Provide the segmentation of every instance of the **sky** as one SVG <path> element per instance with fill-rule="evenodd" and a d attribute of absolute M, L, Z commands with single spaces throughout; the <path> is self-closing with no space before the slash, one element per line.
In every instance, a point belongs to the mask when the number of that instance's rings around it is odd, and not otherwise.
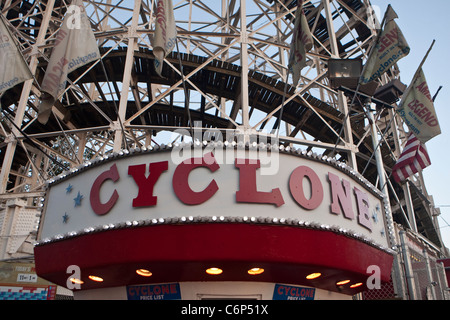
<path fill-rule="evenodd" d="M 414 74 L 434 39 L 436 41 L 422 69 L 423 69 L 432 97 L 437 91 L 438 87 L 443 86 L 435 101 L 435 107 L 442 133 L 428 141 L 426 145 L 431 161 L 431 165 L 423 170 L 424 178 L 428 194 L 434 197 L 435 206 L 449 206 L 440 208 L 441 214 L 438 218 L 442 238 L 446 247 L 450 249 L 450 167 L 448 163 L 450 156 L 450 110 L 449 106 L 450 100 L 450 64 L 446 60 L 450 51 L 450 36 L 448 32 L 450 28 L 450 19 L 448 14 L 450 10 L 450 0 L 371 0 L 372 6 L 379 9 L 381 15 L 380 22 L 389 3 L 399 17 L 396 21 L 411 49 L 410 54 L 398 62 L 400 70 L 400 79 L 404 84 L 409 85 Z"/>

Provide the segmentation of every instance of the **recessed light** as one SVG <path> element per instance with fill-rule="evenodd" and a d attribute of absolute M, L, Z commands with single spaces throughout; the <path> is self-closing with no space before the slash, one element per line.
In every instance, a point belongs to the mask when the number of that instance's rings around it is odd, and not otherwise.
<path fill-rule="evenodd" d="M 253 268 L 249 270 L 248 269 L 248 274 L 253 275 L 258 275 L 263 273 L 264 271 L 264 269 L 262 268 L 256 267 L 254 268 Z"/>
<path fill-rule="evenodd" d="M 104 281 L 103 278 L 93 275 L 89 275 L 89 279 L 91 279 L 93 281 L 98 282 L 102 282 Z"/>
<path fill-rule="evenodd" d="M 136 273 L 141 276 L 148 277 L 152 276 L 152 272 L 148 271 L 150 270 L 142 269 L 138 269 L 137 268 Z"/>
<path fill-rule="evenodd" d="M 75 284 L 84 284 L 84 281 L 80 280 L 82 279 L 74 278 L 70 278 L 70 281 Z"/>
<path fill-rule="evenodd" d="M 363 285 L 363 283 L 359 282 L 361 283 L 356 283 L 351 285 L 350 288 L 355 288 L 359 287 Z"/>
<path fill-rule="evenodd" d="M 312 273 L 308 275 L 307 274 L 306 279 L 310 280 L 315 279 L 321 276 L 321 273 Z"/>
<path fill-rule="evenodd" d="M 219 268 L 215 267 L 211 267 L 213 268 L 209 268 L 206 270 L 206 274 L 207 273 L 211 275 L 218 275 L 224 272 L 223 271 L 223 270 Z"/>
<path fill-rule="evenodd" d="M 343 280 L 338 282 L 335 284 L 339 286 L 347 284 L 351 281 L 349 280 Z"/>

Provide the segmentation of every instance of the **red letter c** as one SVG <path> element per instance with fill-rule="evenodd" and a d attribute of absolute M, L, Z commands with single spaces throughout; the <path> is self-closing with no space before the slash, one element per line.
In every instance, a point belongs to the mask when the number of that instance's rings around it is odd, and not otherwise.
<path fill-rule="evenodd" d="M 105 204 L 100 201 L 100 189 L 102 185 L 106 180 L 111 179 L 114 183 L 119 179 L 119 175 L 116 164 L 112 165 L 108 171 L 106 171 L 99 175 L 92 185 L 90 193 L 90 200 L 91 206 L 94 212 L 98 215 L 103 215 L 109 212 L 115 204 L 119 196 L 116 189 L 110 198 Z"/>

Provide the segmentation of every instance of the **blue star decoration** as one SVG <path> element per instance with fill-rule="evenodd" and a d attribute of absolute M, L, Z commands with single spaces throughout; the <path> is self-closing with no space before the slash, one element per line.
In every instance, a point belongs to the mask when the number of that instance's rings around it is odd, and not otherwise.
<path fill-rule="evenodd" d="M 70 193 L 72 191 L 73 187 L 70 183 L 66 189 L 66 194 Z"/>
<path fill-rule="evenodd" d="M 63 223 L 66 224 L 67 224 L 67 223 L 69 219 L 69 215 L 68 217 L 67 212 L 65 212 L 65 213 L 62 218 L 63 218 Z"/>
<path fill-rule="evenodd" d="M 384 237 L 385 237 L 385 232 L 384 227 L 380 232 L 381 236 Z"/>
<path fill-rule="evenodd" d="M 375 223 L 379 223 L 377 222 L 379 221 L 378 214 L 382 212 L 379 211 L 381 211 L 380 206 L 379 204 L 376 204 L 375 208 L 372 213 L 372 218 Z"/>
<path fill-rule="evenodd" d="M 81 202 L 83 198 L 83 194 L 82 196 L 78 190 L 77 198 L 76 196 L 74 199 L 75 202 L 74 207 L 81 206 Z"/>
<path fill-rule="evenodd" d="M 372 214 L 372 218 L 375 223 L 378 223 L 378 215 L 377 211 L 374 210 Z"/>

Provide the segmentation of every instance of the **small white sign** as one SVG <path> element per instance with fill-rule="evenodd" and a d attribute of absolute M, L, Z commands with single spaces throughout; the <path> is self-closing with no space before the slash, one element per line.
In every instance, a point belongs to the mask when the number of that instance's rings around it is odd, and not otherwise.
<path fill-rule="evenodd" d="M 17 282 L 29 282 L 36 283 L 38 278 L 39 277 L 35 274 L 25 274 L 19 273 L 17 277 Z"/>

